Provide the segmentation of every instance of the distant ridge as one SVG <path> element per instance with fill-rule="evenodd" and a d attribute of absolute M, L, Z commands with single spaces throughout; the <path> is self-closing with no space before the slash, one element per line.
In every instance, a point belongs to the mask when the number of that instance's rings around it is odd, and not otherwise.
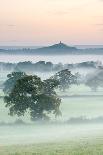
<path fill-rule="evenodd" d="M 92 48 L 80 49 L 75 47 L 69 46 L 65 44 L 60 41 L 59 43 L 49 46 L 36 48 L 37 49 L 33 48 L 28 48 L 24 47 L 26 48 L 16 49 L 0 49 L 0 54 L 9 54 L 16 55 L 14 54 L 21 55 L 84 55 L 88 54 L 92 55 L 96 54 L 94 55 L 103 55 L 103 48 Z"/>
<path fill-rule="evenodd" d="M 72 50 L 70 49 L 74 50 L 78 50 L 77 49 L 76 47 L 72 47 L 65 44 L 60 41 L 60 43 L 56 44 L 55 44 L 51 46 L 40 48 L 37 50 L 42 49 L 65 49 L 68 50 L 66 49 Z"/>
<path fill-rule="evenodd" d="M 58 44 L 55 44 L 50 46 L 42 47 L 34 49 L 29 48 L 15 49 L 11 49 L 5 50 L 7 49 L 1 49 L 0 52 L 2 53 L 6 52 L 4 53 L 11 53 L 14 54 L 12 53 L 19 54 L 34 54 L 38 55 L 36 54 L 45 55 L 54 55 L 58 54 L 56 55 L 61 54 L 72 54 L 73 51 L 77 51 L 78 49 L 76 47 L 72 47 L 65 44 L 60 41 Z"/>
<path fill-rule="evenodd" d="M 49 46 L 36 49 L 35 52 L 37 51 L 38 53 L 43 54 L 64 54 L 68 53 L 69 54 L 68 52 L 71 52 L 79 50 L 75 47 L 72 47 L 65 44 L 60 41 L 60 43 L 52 45 L 53 46 Z"/>

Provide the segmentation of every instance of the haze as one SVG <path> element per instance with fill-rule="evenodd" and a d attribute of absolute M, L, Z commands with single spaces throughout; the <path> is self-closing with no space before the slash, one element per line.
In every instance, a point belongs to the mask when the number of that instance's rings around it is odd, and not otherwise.
<path fill-rule="evenodd" d="M 37 0 L 8 0 L 10 1 L 4 0 L 0 0 L 0 46 L 9 45 L 46 45 L 57 42 L 61 40 L 66 43 L 69 44 L 103 44 L 103 1 L 101 0 Z"/>

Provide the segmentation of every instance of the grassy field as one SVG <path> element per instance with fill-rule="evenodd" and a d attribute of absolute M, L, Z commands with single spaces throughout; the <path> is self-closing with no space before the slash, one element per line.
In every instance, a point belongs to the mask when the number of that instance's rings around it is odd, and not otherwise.
<path fill-rule="evenodd" d="M 46 144 L 48 143 L 42 144 L 31 145 L 15 146 L 8 146 L 0 147 L 0 155 L 103 155 L 103 140 L 94 139 L 90 140 L 70 141 L 66 143 L 52 143 Z"/>

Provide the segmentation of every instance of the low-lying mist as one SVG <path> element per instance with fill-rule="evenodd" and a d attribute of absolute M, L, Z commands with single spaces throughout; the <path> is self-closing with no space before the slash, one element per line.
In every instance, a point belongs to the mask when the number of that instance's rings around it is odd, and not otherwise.
<path fill-rule="evenodd" d="M 85 139 L 90 139 L 94 137 L 101 138 L 103 129 L 103 124 L 85 124 L 73 125 L 61 124 L 63 125 L 57 124 L 58 125 L 50 124 L 33 124 L 35 125 L 30 125 L 24 126 L 26 125 L 7 126 L 0 126 L 0 145 L 15 145 L 19 144 L 19 145 L 23 144 L 23 145 L 27 144 L 44 143 L 49 143 L 66 142 L 74 140 Z"/>
<path fill-rule="evenodd" d="M 90 74 L 94 77 L 94 73 L 97 74 L 98 72 L 98 68 L 91 68 L 87 69 L 77 67 L 76 69 L 72 69 L 71 72 L 74 74 L 78 72 L 80 73 L 81 78 L 78 85 L 73 85 L 68 89 L 64 92 L 57 89 L 56 91 L 58 95 L 61 99 L 62 101 L 60 106 L 60 110 L 62 114 L 60 117 L 55 118 L 55 117 L 51 115 L 50 117 L 50 121 L 34 122 L 30 120 L 30 116 L 27 112 L 23 118 L 23 116 L 18 118 L 19 117 L 15 116 L 12 117 L 8 115 L 9 111 L 9 110 L 5 105 L 4 101 L 3 100 L 4 95 L 2 89 L 2 83 L 0 86 L 1 86 L 0 91 L 0 145 L 28 144 L 37 143 L 52 143 L 60 142 L 69 141 L 77 139 L 85 139 L 95 137 L 100 138 L 103 134 L 102 135 L 103 127 L 103 87 L 98 86 L 98 87 L 97 91 L 92 90 L 90 86 L 85 84 L 86 80 L 92 77 Z M 37 74 L 42 80 L 43 80 L 48 78 L 54 75 L 55 72 L 36 72 L 31 74 Z M 7 73 L 5 72 L 1 76 L 1 83 L 6 80 L 6 77 Z"/>

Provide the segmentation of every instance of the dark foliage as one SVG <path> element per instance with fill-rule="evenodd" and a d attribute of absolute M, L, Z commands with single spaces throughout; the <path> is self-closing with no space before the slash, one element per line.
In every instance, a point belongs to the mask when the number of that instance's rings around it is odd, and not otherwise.
<path fill-rule="evenodd" d="M 3 88 L 4 93 L 10 93 L 13 88 L 15 85 L 17 80 L 22 78 L 26 76 L 27 75 L 23 72 L 12 72 L 12 73 L 7 75 L 7 79 L 8 78 L 4 84 L 3 83 L 4 86 L 4 90 Z"/>
<path fill-rule="evenodd" d="M 64 91 L 69 88 L 71 88 L 69 87 L 73 84 L 77 84 L 77 77 L 71 73 L 72 72 L 67 69 L 66 69 L 64 70 L 63 70 L 55 74 L 52 78 L 54 78 L 54 79 L 59 81 L 59 89 L 63 91 Z"/>
<path fill-rule="evenodd" d="M 20 116 L 24 115 L 27 110 L 31 111 L 30 112 L 30 115 L 32 120 L 42 120 L 49 119 L 48 114 L 52 113 L 56 116 L 60 114 L 59 108 L 61 101 L 54 90 L 54 88 L 58 85 L 57 81 L 49 79 L 44 81 L 41 81 L 41 79 L 39 77 L 30 75 L 32 76 L 26 76 L 18 80 L 17 81 L 14 87 L 10 93 L 6 96 L 5 96 L 4 100 L 6 103 L 6 107 L 9 107 L 10 113 L 11 116 L 16 115 Z"/>

